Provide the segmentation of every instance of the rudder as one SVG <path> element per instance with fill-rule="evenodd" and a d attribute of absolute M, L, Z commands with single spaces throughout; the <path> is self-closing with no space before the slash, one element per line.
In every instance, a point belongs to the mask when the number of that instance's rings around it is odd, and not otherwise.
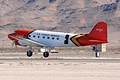
<path fill-rule="evenodd" d="M 98 22 L 92 30 L 88 35 L 88 36 L 93 38 L 96 39 L 100 40 L 107 41 L 107 23 L 103 22 Z"/>

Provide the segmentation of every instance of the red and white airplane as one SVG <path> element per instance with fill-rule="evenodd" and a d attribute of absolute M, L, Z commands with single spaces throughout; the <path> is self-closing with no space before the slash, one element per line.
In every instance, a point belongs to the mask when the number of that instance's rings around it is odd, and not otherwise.
<path fill-rule="evenodd" d="M 104 22 L 98 22 L 93 29 L 89 34 L 74 34 L 70 33 L 56 32 L 49 31 L 35 30 L 25 29 L 17 30 L 16 29 L 14 33 L 8 34 L 8 38 L 15 42 L 15 45 L 26 46 L 35 47 L 33 46 L 40 47 L 45 47 L 45 52 L 43 54 L 44 57 L 48 57 L 49 56 L 49 52 L 50 52 L 49 48 L 58 47 L 73 47 L 86 46 L 99 44 L 108 43 L 107 38 L 107 24 Z M 34 54 L 33 53 L 32 49 L 31 49 L 27 51 L 27 56 L 30 57 Z"/>

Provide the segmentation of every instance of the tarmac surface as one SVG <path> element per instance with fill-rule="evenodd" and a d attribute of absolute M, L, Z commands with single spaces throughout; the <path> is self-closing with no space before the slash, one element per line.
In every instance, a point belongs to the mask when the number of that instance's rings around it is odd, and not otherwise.
<path fill-rule="evenodd" d="M 34 53 L 32 57 L 28 57 L 27 58 L 26 53 L 0 53 L 0 60 L 5 60 L 3 61 L 7 60 L 10 61 L 15 60 L 13 61 L 17 60 L 15 61 L 19 60 L 17 61 L 22 60 L 24 61 L 25 59 L 26 61 L 29 60 L 34 60 L 32 61 L 36 60 L 45 61 L 50 61 L 48 60 L 53 61 L 59 61 L 57 60 L 62 61 L 69 61 L 67 62 L 71 61 L 75 62 L 79 61 L 78 62 L 80 61 L 85 62 L 114 62 L 112 63 L 117 62 L 115 63 L 119 62 L 118 63 L 120 62 L 120 54 L 101 54 L 100 57 L 95 57 L 95 55 L 93 53 L 87 54 L 88 53 L 84 54 L 64 54 L 54 53 L 50 53 L 50 56 L 48 58 L 44 58 L 42 53 L 35 54 Z"/>
<path fill-rule="evenodd" d="M 1 53 L 0 56 L 0 79 L 3 80 L 120 80 L 120 61 L 119 54 L 101 54 L 101 57 L 98 58 L 94 57 L 94 54 L 87 54 L 89 55 L 83 54 L 62 54 L 54 53 L 50 54 L 49 58 L 44 58 L 42 55 L 42 53 L 36 54 L 34 54 L 31 58 L 27 57 L 25 53 Z"/>

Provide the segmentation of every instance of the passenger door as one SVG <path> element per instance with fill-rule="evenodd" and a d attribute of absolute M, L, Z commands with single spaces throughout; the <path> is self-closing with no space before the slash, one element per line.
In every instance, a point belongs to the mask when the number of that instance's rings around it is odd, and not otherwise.
<path fill-rule="evenodd" d="M 68 44 L 69 39 L 69 35 L 67 33 L 66 37 L 65 35 L 64 44 Z"/>

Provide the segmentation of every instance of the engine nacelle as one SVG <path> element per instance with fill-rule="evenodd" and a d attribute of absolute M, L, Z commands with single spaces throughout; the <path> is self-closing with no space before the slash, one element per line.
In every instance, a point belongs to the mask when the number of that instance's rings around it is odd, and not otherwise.
<path fill-rule="evenodd" d="M 18 41 L 18 45 L 23 46 L 28 46 L 26 44 L 20 41 Z"/>

